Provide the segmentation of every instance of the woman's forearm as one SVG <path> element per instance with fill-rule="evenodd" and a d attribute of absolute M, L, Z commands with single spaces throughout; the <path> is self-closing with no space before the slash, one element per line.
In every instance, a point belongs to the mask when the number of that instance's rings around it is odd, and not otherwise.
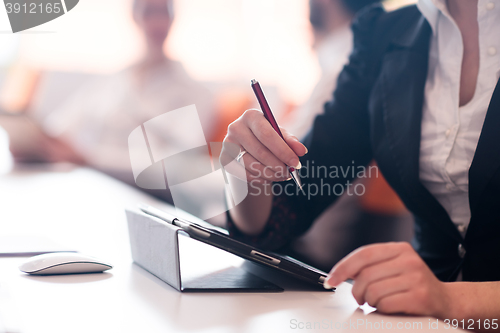
<path fill-rule="evenodd" d="M 233 193 L 241 193 L 241 187 L 246 185 L 248 189 L 248 193 L 245 199 L 239 204 L 232 208 L 229 212 L 234 223 L 240 231 L 248 235 L 257 235 L 262 232 L 271 213 L 273 197 L 272 193 L 266 193 L 264 185 L 255 181 L 247 184 L 242 184 L 243 181 L 235 177 L 228 174 L 228 178 L 229 184 Z"/>
<path fill-rule="evenodd" d="M 444 310 L 439 316 L 443 320 L 449 320 L 451 324 L 454 319 L 460 328 L 471 329 L 475 331 L 482 332 L 500 331 L 500 282 L 456 282 L 446 283 L 445 287 L 449 296 L 449 308 Z"/>

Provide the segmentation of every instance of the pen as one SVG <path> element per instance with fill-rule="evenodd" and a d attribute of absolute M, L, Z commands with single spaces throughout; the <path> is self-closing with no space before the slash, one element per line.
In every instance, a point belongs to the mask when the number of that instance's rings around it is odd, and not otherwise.
<path fill-rule="evenodd" d="M 251 82 L 251 86 L 253 90 L 260 105 L 264 115 L 273 128 L 278 134 L 286 143 L 268 103 L 260 86 L 259 82 L 252 78 Z M 303 191 L 302 186 L 297 170 L 293 167 L 287 166 L 290 174 L 294 181 L 301 191 Z"/>
<path fill-rule="evenodd" d="M 160 219 L 175 226 L 181 227 L 181 228 L 185 227 L 188 223 L 168 213 L 147 205 L 143 204 L 139 204 L 139 208 L 142 212 Z"/>

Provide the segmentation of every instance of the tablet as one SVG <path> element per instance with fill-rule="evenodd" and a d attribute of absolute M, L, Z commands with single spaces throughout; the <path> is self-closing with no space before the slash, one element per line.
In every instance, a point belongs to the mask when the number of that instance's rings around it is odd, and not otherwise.
<path fill-rule="evenodd" d="M 191 237 L 200 241 L 231 253 L 243 258 L 280 271 L 314 285 L 322 287 L 327 275 L 326 273 L 288 256 L 285 256 L 271 252 L 261 250 L 248 244 L 238 241 L 230 237 L 226 234 L 216 229 L 203 226 L 177 217 L 169 213 L 150 206 L 140 204 L 139 208 L 142 212 L 160 219 L 168 223 L 179 227 Z"/>

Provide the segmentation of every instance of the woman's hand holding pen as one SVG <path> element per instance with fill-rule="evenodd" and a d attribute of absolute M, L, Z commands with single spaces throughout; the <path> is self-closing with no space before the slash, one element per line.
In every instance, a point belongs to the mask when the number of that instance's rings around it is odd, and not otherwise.
<path fill-rule="evenodd" d="M 258 235 L 264 228 L 271 212 L 273 195 L 264 192 L 263 187 L 274 181 L 283 181 L 291 178 L 287 166 L 300 168 L 299 157 L 307 153 L 307 149 L 296 137 L 281 129 L 283 140 L 264 116 L 262 112 L 251 108 L 230 125 L 224 141 L 220 160 L 226 172 L 231 190 L 233 194 L 243 187 L 248 191 L 244 200 L 230 210 L 232 220 L 239 230 L 249 235 Z M 241 184 L 242 179 L 248 183 Z"/>
<path fill-rule="evenodd" d="M 284 129 L 280 128 L 285 142 L 279 135 L 265 118 L 261 110 L 251 109 L 244 112 L 244 114 L 235 121 L 229 125 L 227 134 L 225 138 L 221 158 L 222 165 L 226 165 L 235 159 L 235 147 L 247 152 L 241 158 L 243 161 L 242 166 L 245 170 L 246 178 L 247 182 L 256 181 L 262 183 L 286 180 L 291 178 L 286 166 L 291 166 L 297 169 L 301 167 L 299 157 L 307 154 L 307 148 L 294 136 L 289 133 Z M 229 170 L 229 172 L 241 179 L 242 174 Z"/>

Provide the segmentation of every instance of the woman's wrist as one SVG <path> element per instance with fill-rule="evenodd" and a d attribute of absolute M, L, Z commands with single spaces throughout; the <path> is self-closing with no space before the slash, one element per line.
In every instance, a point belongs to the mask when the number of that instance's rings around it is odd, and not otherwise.
<path fill-rule="evenodd" d="M 484 319 L 499 319 L 500 307 L 497 300 L 500 296 L 500 282 L 456 282 L 444 283 L 445 289 L 445 293 L 449 299 L 448 309 L 442 319 L 455 319 L 459 320 Z"/>
<path fill-rule="evenodd" d="M 437 315 L 438 318 L 443 320 L 450 319 L 463 319 L 464 313 L 464 302 L 463 283 L 459 282 L 440 282 L 443 284 L 444 296 L 444 301 L 443 299 L 444 306 L 439 311 Z"/>
<path fill-rule="evenodd" d="M 257 181 L 253 181 L 252 184 L 244 182 L 231 175 L 228 175 L 228 181 L 233 193 L 241 193 L 241 187 L 245 185 L 247 192 L 246 197 L 238 204 L 230 210 L 231 217 L 235 226 L 243 233 L 252 236 L 260 234 L 264 228 L 271 212 L 273 197 L 272 195 L 266 195 L 264 190 L 266 186 L 262 183 Z"/>

